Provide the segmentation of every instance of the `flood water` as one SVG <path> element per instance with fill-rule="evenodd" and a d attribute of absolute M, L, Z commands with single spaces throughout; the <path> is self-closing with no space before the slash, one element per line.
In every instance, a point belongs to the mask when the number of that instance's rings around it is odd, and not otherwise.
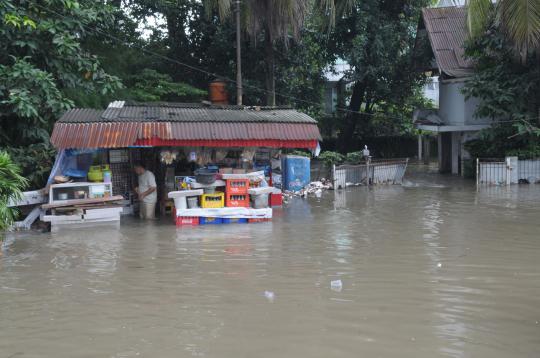
<path fill-rule="evenodd" d="M 84 357 L 361 357 L 540 357 L 540 185 L 489 188 L 477 192 L 472 183 L 425 173 L 411 173 L 404 186 L 363 187 L 324 193 L 323 198 L 295 199 L 284 210 L 276 210 L 273 223 L 201 227 L 177 229 L 167 221 L 143 223 L 135 219 L 123 220 L 120 231 L 105 227 L 48 233 L 28 233 L 6 236 L 0 256 L 0 357 L 35 357 L 73 358 Z M 341 290 L 330 287 L 335 280 L 341 280 Z"/>

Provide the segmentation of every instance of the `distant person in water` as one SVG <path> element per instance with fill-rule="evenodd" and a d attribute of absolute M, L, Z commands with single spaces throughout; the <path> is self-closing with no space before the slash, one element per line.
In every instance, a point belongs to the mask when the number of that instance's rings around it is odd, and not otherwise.
<path fill-rule="evenodd" d="M 138 187 L 134 188 L 138 196 L 140 206 L 139 215 L 141 219 L 155 219 L 155 209 L 157 201 L 157 187 L 155 177 L 153 173 L 145 168 L 144 164 L 137 162 L 134 166 L 134 170 L 138 177 Z"/>

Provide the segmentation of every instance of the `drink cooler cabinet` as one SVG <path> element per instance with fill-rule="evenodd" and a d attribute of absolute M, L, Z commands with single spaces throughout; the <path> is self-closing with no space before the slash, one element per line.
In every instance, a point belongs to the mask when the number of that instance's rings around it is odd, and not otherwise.
<path fill-rule="evenodd" d="M 282 169 L 282 186 L 284 190 L 291 191 L 298 191 L 307 186 L 310 182 L 310 158 L 299 156 L 288 155 L 282 157 L 281 167 Z"/>

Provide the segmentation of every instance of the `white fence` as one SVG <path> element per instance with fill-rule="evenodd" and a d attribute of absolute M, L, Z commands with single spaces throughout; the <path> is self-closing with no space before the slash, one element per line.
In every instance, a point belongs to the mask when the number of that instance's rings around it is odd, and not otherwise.
<path fill-rule="evenodd" d="M 504 159 L 477 159 L 477 185 L 506 185 L 522 183 L 528 183 L 532 184 L 540 182 L 540 159 L 523 160 L 519 160 L 518 157 L 508 157 Z"/>
<path fill-rule="evenodd" d="M 349 165 L 333 166 L 333 180 L 335 189 L 341 189 L 351 185 L 364 184 L 362 185 L 383 184 L 401 184 L 405 173 L 408 162 L 408 158 L 406 159 L 380 160 L 358 165 Z"/>

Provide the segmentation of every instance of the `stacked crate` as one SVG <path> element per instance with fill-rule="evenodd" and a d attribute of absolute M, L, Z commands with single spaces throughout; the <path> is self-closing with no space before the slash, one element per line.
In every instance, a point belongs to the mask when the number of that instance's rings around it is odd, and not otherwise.
<path fill-rule="evenodd" d="M 227 179 L 226 182 L 226 186 L 225 203 L 226 207 L 249 207 L 250 205 L 248 190 L 250 185 L 249 179 Z"/>
<path fill-rule="evenodd" d="M 224 195 L 225 194 L 217 192 L 219 193 L 209 194 L 203 194 L 201 197 L 201 204 L 202 208 L 223 208 L 224 206 Z"/>

